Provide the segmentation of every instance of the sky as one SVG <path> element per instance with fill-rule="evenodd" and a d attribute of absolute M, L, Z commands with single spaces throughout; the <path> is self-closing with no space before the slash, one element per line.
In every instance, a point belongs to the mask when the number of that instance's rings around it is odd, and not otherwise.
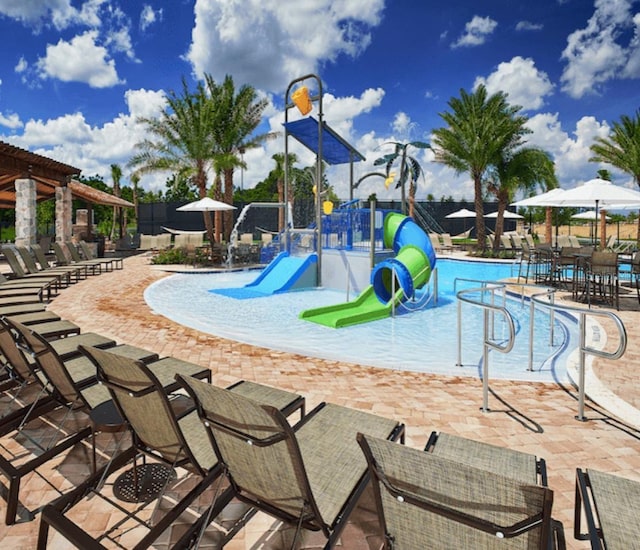
<path fill-rule="evenodd" d="M 440 114 L 449 110 L 448 101 L 484 84 L 490 93 L 506 92 L 510 104 L 521 106 L 529 126 L 528 145 L 540 147 L 552 154 L 561 186 L 568 188 L 596 176 L 597 169 L 608 168 L 615 184 L 633 186 L 632 178 L 608 166 L 589 162 L 591 145 L 596 137 L 606 137 L 622 115 L 634 116 L 640 105 L 640 0 L 437 0 L 86 0 L 0 0 L 0 140 L 79 168 L 85 177 L 98 175 L 111 185 L 111 164 L 123 166 L 125 186 L 131 173 L 126 164 L 146 132 L 138 118 L 158 116 L 168 91 L 181 91 L 183 78 L 192 90 L 206 73 L 220 83 L 229 73 L 238 87 L 247 83 L 269 100 L 259 132 L 279 132 L 281 136 L 243 154 L 247 167 L 235 173 L 235 184 L 249 189 L 265 178 L 274 166 L 273 155 L 284 151 L 284 96 L 291 81 L 309 73 L 322 79 L 324 120 L 367 159 L 353 166 L 356 179 L 376 169 L 372 161 L 393 150 L 390 141 L 430 141 L 432 130 L 445 125 Z M 416 196 L 473 200 L 473 185 L 467 176 L 434 162 L 431 150 L 409 149 L 423 166 L 425 177 L 419 184 Z M 365 199 L 373 192 L 381 199 L 399 199 L 399 190 L 385 187 L 383 178 L 370 177 L 355 190 L 355 196 Z M 327 171 L 329 182 L 341 198 L 349 197 L 349 165 L 340 165 Z M 147 190 L 164 190 L 168 174 L 144 175 L 140 183 Z M 289 148 L 299 156 L 301 166 L 313 164 L 314 156 L 291 140 Z"/>

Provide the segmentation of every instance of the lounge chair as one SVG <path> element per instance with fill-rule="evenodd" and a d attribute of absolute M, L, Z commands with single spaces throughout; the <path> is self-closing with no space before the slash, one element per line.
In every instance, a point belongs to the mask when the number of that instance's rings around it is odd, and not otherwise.
<path fill-rule="evenodd" d="M 137 549 L 148 548 L 223 472 L 203 424 L 194 408 L 187 403 L 184 396 L 170 396 L 166 394 L 160 382 L 146 365 L 102 350 L 82 347 L 83 352 L 95 363 L 99 379 L 109 390 L 114 402 L 132 433 L 133 447 L 106 466 L 76 489 L 44 507 L 39 533 L 38 548 L 46 548 L 49 528 L 53 527 L 72 543 L 85 549 L 104 547 L 67 516 L 70 510 L 87 495 L 91 496 L 101 490 L 103 480 L 130 460 L 134 459 L 133 472 L 143 475 L 147 465 L 137 466 L 135 456 L 140 453 L 173 469 L 179 466 L 202 479 L 177 502 L 172 502 L 168 512 L 159 517 L 156 513 L 150 526 L 141 518 L 139 524 L 147 528 L 145 535 L 133 547 Z M 304 400 L 299 395 L 248 382 L 239 382 L 230 391 L 252 396 L 288 413 L 304 408 Z M 133 475 L 132 494 L 143 501 L 142 484 Z M 151 500 L 157 500 L 160 508 L 160 496 L 145 495 Z M 127 539 L 127 547 L 132 549 L 132 540 Z"/>
<path fill-rule="evenodd" d="M 91 262 L 85 262 L 77 263 L 73 260 L 70 252 L 71 248 L 63 245 L 58 242 L 52 242 L 51 245 L 56 257 L 56 266 L 62 266 L 85 267 L 87 275 L 96 275 L 101 273 L 101 266 L 99 263 Z"/>
<path fill-rule="evenodd" d="M 55 268 L 59 270 L 66 270 L 72 278 L 72 282 L 76 282 L 87 277 L 87 270 L 86 266 L 57 265 L 55 266 L 49 262 L 43 249 L 40 245 L 33 244 L 31 248 L 37 262 L 40 266 L 41 271 L 45 272 L 50 269 Z"/>
<path fill-rule="evenodd" d="M 2 251 L 13 273 L 14 277 L 24 281 L 33 281 L 41 283 L 44 288 L 55 287 L 56 289 L 65 285 L 64 276 L 62 275 L 31 274 L 26 272 L 21 265 L 15 252 L 9 246 L 4 246 Z"/>
<path fill-rule="evenodd" d="M 80 246 L 86 260 L 101 261 L 106 265 L 110 265 L 109 269 L 123 269 L 123 258 L 115 256 L 110 258 L 98 258 L 94 255 L 93 251 L 86 241 L 80 241 Z"/>
<path fill-rule="evenodd" d="M 360 431 L 383 438 L 398 439 L 404 436 L 404 426 L 397 422 L 368 413 L 324 403 L 317 407 L 295 426 L 290 426 L 283 414 L 274 407 L 260 404 L 236 393 L 183 377 L 178 378 L 196 403 L 200 417 L 205 422 L 219 460 L 230 483 L 229 494 L 255 508 L 298 527 L 291 547 L 294 548 L 303 528 L 323 532 L 327 540 L 325 548 L 331 548 L 335 545 L 347 519 L 368 482 L 366 463 L 355 441 L 356 434 Z M 223 502 L 213 510 L 212 517 L 222 510 Z"/>
<path fill-rule="evenodd" d="M 534 480 L 529 482 L 499 474 L 500 464 L 489 464 L 489 469 L 430 452 L 426 452 L 391 443 L 382 439 L 359 433 L 357 439 L 367 460 L 373 482 L 376 504 L 384 538 L 384 548 L 401 550 L 465 548 L 501 549 L 524 548 L 549 549 L 553 533 L 551 514 L 553 493 L 550 489 L 537 485 Z"/>
<path fill-rule="evenodd" d="M 67 286 L 72 282 L 71 279 L 72 272 L 63 266 L 59 267 L 52 267 L 44 271 L 39 268 L 31 252 L 28 248 L 21 246 L 16 246 L 15 249 L 19 255 L 26 269 L 27 273 L 37 275 L 41 275 L 56 276 L 60 277 L 60 281 L 63 286 Z M 78 278 L 74 277 L 74 283 Z"/>
<path fill-rule="evenodd" d="M 32 354 L 38 371 L 34 371 L 35 378 L 41 382 L 48 397 L 47 403 L 54 402 L 60 407 L 69 411 L 84 411 L 88 413 L 112 399 L 108 390 L 97 382 L 95 364 L 85 356 L 73 356 L 80 351 L 71 349 L 67 342 L 76 338 L 78 342 L 83 336 L 64 338 L 50 343 L 28 327 L 5 318 L 7 323 L 20 339 L 20 344 Z M 43 454 L 17 469 L 8 459 L 0 455 L 0 472 L 10 481 L 7 496 L 6 524 L 14 523 L 17 512 L 19 491 L 22 478 L 53 457 L 94 432 L 88 419 L 86 428 L 80 429 L 72 436 L 64 438 L 51 449 L 45 449 Z M 210 379 L 210 370 L 199 366 L 170 358 L 158 359 L 156 354 L 132 346 L 122 345 L 110 347 L 112 355 L 119 354 L 128 358 L 138 358 L 149 361 L 149 368 L 161 382 L 167 391 L 178 388 L 175 377 L 178 373 Z M 59 350 L 68 350 L 68 357 L 65 361 L 53 346 L 60 343 Z M 96 337 L 85 339 L 88 343 Z M 7 431 L 0 431 L 0 435 L 4 435 Z"/>
<path fill-rule="evenodd" d="M 576 479 L 574 537 L 579 540 L 589 540 L 592 550 L 622 550 L 637 548 L 640 537 L 640 524 L 638 520 L 638 511 L 640 507 L 640 482 L 592 469 L 584 470 L 577 468 Z M 586 521 L 587 533 L 582 532 L 582 521 L 583 513 Z"/>
<path fill-rule="evenodd" d="M 79 265 L 96 266 L 100 272 L 105 271 L 103 272 L 113 271 L 114 267 L 114 261 L 106 258 L 100 258 L 82 257 L 76 245 L 72 241 L 67 241 L 64 243 L 71 257 L 72 265 Z"/>
<path fill-rule="evenodd" d="M 440 235 L 442 239 L 442 250 L 450 253 L 457 248 L 456 247 L 452 241 L 451 235 L 448 233 L 443 233 Z"/>

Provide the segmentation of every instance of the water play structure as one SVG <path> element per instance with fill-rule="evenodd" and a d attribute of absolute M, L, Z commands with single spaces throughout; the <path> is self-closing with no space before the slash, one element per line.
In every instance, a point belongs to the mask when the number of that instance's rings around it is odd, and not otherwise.
<path fill-rule="evenodd" d="M 375 265 L 371 273 L 371 284 L 361 292 L 356 300 L 335 305 L 306 310 L 299 315 L 301 319 L 336 328 L 367 322 L 387 317 L 391 314 L 393 308 L 415 296 L 415 292 L 428 282 L 436 263 L 436 257 L 428 235 L 409 217 L 396 213 L 388 213 L 384 220 L 384 243 L 386 248 L 392 248 L 396 255 Z"/>

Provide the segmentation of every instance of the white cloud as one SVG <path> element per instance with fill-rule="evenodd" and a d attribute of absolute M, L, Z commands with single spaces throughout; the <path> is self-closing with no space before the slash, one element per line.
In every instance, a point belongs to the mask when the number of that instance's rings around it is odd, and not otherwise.
<path fill-rule="evenodd" d="M 592 156 L 590 148 L 596 137 L 607 137 L 611 129 L 606 122 L 600 122 L 591 116 L 584 116 L 576 124 L 575 130 L 570 134 L 562 128 L 558 114 L 545 113 L 536 115 L 530 118 L 527 125 L 533 132 L 527 138 L 530 145 L 539 147 L 550 153 L 554 158 L 557 175 L 562 187 L 571 187 L 577 183 L 594 177 L 599 165 L 588 161 Z"/>
<path fill-rule="evenodd" d="M 24 57 L 21 57 L 16 65 L 14 69 L 16 73 L 21 73 L 28 69 L 28 64 Z"/>
<path fill-rule="evenodd" d="M 141 31 L 146 31 L 149 27 L 158 21 L 161 21 L 163 17 L 163 9 L 154 10 L 152 6 L 145 4 L 141 12 L 140 17 L 140 23 L 139 23 Z"/>
<path fill-rule="evenodd" d="M 0 125 L 11 129 L 15 129 L 23 127 L 23 124 L 18 114 L 14 113 L 0 113 Z"/>
<path fill-rule="evenodd" d="M 126 90 L 123 97 L 127 110 L 101 126 L 90 126 L 82 113 L 69 114 L 48 120 L 28 120 L 24 126 L 24 130 L 20 136 L 8 134 L 0 135 L 1 140 L 81 169 L 84 176 L 101 176 L 105 182 L 110 182 L 110 164 L 120 164 L 125 174 L 125 182 L 129 175 L 126 165 L 133 153 L 136 144 L 145 139 L 145 127 L 137 122 L 139 116 L 157 116 L 165 105 L 165 93 L 161 90 L 139 90 Z M 141 184 L 144 188 L 152 190 L 164 189 L 168 174 L 143 175 Z"/>
<path fill-rule="evenodd" d="M 385 0 L 317 0 L 312 3 L 293 0 L 252 0 L 230 2 L 226 0 L 195 0 L 195 26 L 192 32 L 192 43 L 186 56 L 198 78 L 209 72 L 217 80 L 222 80 L 226 74 L 233 74 L 237 84 L 250 83 L 255 87 L 270 91 L 282 90 L 285 83 L 298 76 L 317 72 L 321 63 L 335 61 L 339 55 L 346 54 L 355 57 L 368 46 L 370 39 L 369 30 L 380 23 Z"/>
<path fill-rule="evenodd" d="M 628 57 L 628 61 L 622 72 L 622 76 L 629 78 L 640 78 L 640 12 L 634 16 L 633 21 L 635 28 L 634 35 L 629 45 Z"/>
<path fill-rule="evenodd" d="M 599 93 L 603 84 L 612 79 L 622 76 L 628 76 L 635 68 L 636 60 L 630 56 L 639 54 L 637 40 L 627 48 L 620 42 L 634 22 L 638 25 L 637 19 L 632 16 L 631 8 L 635 0 L 596 0 L 594 13 L 588 22 L 586 28 L 574 31 L 567 39 L 567 46 L 562 53 L 562 58 L 566 63 L 561 79 L 563 91 L 567 92 L 571 97 L 578 98 L 588 94 Z"/>
<path fill-rule="evenodd" d="M 90 0 L 83 2 L 80 10 L 73 7 L 70 0 L 31 0 L 27 1 L 5 0 L 0 0 L 0 14 L 18 20 L 26 26 L 31 26 L 34 32 L 39 32 L 43 26 L 51 24 L 58 30 L 66 29 L 72 24 L 76 23 L 91 26 L 99 26 L 100 20 L 98 14 L 100 7 L 108 0 Z"/>
<path fill-rule="evenodd" d="M 545 25 L 530 22 L 525 20 L 518 22 L 516 26 L 516 31 L 538 31 L 543 29 Z"/>
<path fill-rule="evenodd" d="M 97 31 L 89 31 L 75 37 L 69 42 L 61 40 L 55 45 L 47 45 L 46 56 L 37 60 L 37 65 L 43 78 L 56 78 L 66 82 L 74 81 L 86 83 L 95 88 L 109 87 L 122 83 L 118 77 L 113 59 L 109 59 L 108 50 L 96 43 Z"/>
<path fill-rule="evenodd" d="M 509 104 L 522 106 L 524 110 L 537 110 L 544 106 L 545 97 L 552 94 L 554 87 L 546 73 L 537 69 L 533 59 L 516 56 L 508 62 L 500 63 L 495 71 L 487 77 L 479 77 L 475 79 L 474 90 L 481 84 L 485 85 L 489 93 L 493 94 L 501 91 L 508 93 Z"/>
<path fill-rule="evenodd" d="M 465 28 L 465 33 L 455 42 L 451 44 L 451 48 L 478 46 L 484 44 L 486 40 L 494 31 L 498 24 L 497 22 L 489 17 L 483 17 L 475 15 L 472 20 L 466 23 Z"/>

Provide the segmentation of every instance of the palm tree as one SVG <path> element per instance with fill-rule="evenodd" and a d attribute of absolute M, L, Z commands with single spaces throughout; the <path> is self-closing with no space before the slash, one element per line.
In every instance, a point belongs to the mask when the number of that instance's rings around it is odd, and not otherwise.
<path fill-rule="evenodd" d="M 431 147 L 428 143 L 417 141 L 413 141 L 408 143 L 392 142 L 385 143 L 394 145 L 394 152 L 377 159 L 373 163 L 377 166 L 385 164 L 386 176 L 388 179 L 392 172 L 392 166 L 400 159 L 400 172 L 396 186 L 396 189 L 401 187 L 401 205 L 403 214 L 407 213 L 405 194 L 406 183 L 409 182 L 409 216 L 413 218 L 416 189 L 417 189 L 417 179 L 423 174 L 423 170 L 419 162 L 413 157 L 407 154 L 407 148 L 412 147 L 420 149 L 425 149 Z"/>
<path fill-rule="evenodd" d="M 135 173 L 131 175 L 130 180 L 132 184 L 133 194 L 134 211 L 136 220 L 137 222 L 138 218 L 139 189 L 139 183 L 141 178 L 139 174 Z"/>
<path fill-rule="evenodd" d="M 294 193 L 293 192 L 293 186 L 288 187 L 288 196 L 285 200 L 284 193 L 285 167 L 285 153 L 275 153 L 272 157 L 276 164 L 276 166 L 272 172 L 276 180 L 277 184 L 278 202 L 285 204 L 285 207 L 279 209 L 278 222 L 279 231 L 283 231 L 285 227 L 284 218 L 285 208 L 287 208 L 286 203 L 290 202 L 293 206 Z M 291 168 L 293 164 L 297 162 L 297 158 L 295 154 L 289 152 L 287 165 Z"/>
<path fill-rule="evenodd" d="M 203 84 L 199 83 L 195 92 L 191 92 L 183 77 L 181 94 L 172 91 L 168 94 L 166 107 L 158 118 L 141 118 L 137 120 L 145 126 L 150 137 L 135 145 L 138 152 L 130 160 L 128 165 L 135 168 L 134 174 L 140 175 L 146 173 L 165 171 L 173 172 L 184 177 L 192 177 L 196 185 L 200 199 L 207 195 L 207 173 L 211 166 L 213 154 L 217 149 L 216 135 L 213 130 L 217 119 L 215 106 Z M 214 242 L 213 227 L 209 213 L 205 212 L 203 216 L 210 242 Z"/>
<path fill-rule="evenodd" d="M 215 107 L 215 123 L 213 127 L 215 142 L 214 154 L 217 166 L 222 172 L 224 183 L 223 200 L 231 205 L 233 198 L 233 176 L 235 168 L 246 167 L 242 157 L 245 151 L 260 145 L 274 134 L 268 133 L 252 135 L 262 120 L 262 115 L 269 102 L 266 98 L 258 99 L 257 92 L 252 86 L 244 85 L 236 92 L 232 76 L 227 75 L 221 85 L 216 84 L 211 76 L 206 75 L 205 79 L 208 92 Z M 225 218 L 225 237 L 228 238 L 231 232 L 232 212 L 227 212 Z"/>
<path fill-rule="evenodd" d="M 119 197 L 120 195 L 120 182 L 122 175 L 122 171 L 121 167 L 117 164 L 111 164 L 110 167 L 113 184 L 113 192 L 114 196 Z M 112 222 L 110 234 L 109 238 L 113 242 L 115 237 L 115 233 L 116 225 L 119 219 L 120 207 L 113 206 Z M 120 227 L 120 233 L 122 232 L 122 227 Z M 121 238 L 122 234 L 120 234 Z"/>
<path fill-rule="evenodd" d="M 531 191 L 537 186 L 541 186 L 545 192 L 558 186 L 553 160 L 549 154 L 541 149 L 524 147 L 519 149 L 501 160 L 489 170 L 489 177 L 487 181 L 487 190 L 498 198 L 498 213 L 496 221 L 494 249 L 498 250 L 500 238 L 503 232 L 504 222 L 504 213 L 508 204 L 512 202 L 517 191 Z"/>
<path fill-rule="evenodd" d="M 605 138 L 597 137 L 591 147 L 591 151 L 595 154 L 589 161 L 607 163 L 632 176 L 636 184 L 640 186 L 640 109 L 635 112 L 635 117 L 630 117 L 626 115 L 621 116 L 620 121 L 614 122 L 610 135 Z M 640 242 L 640 216 L 638 220 L 637 241 Z"/>
<path fill-rule="evenodd" d="M 489 168 L 497 163 L 520 145 L 522 136 L 530 132 L 524 126 L 527 117 L 518 116 L 521 107 L 508 105 L 506 93 L 500 92 L 489 96 L 485 86 L 481 85 L 471 94 L 461 89 L 459 98 L 451 98 L 448 103 L 451 111 L 439 114 L 447 126 L 434 130 L 432 143 L 435 154 L 435 160 L 452 168 L 459 174 L 468 172 L 474 183 L 474 198 L 478 244 L 481 250 L 486 248 L 483 202 L 484 193 L 483 181 Z"/>

